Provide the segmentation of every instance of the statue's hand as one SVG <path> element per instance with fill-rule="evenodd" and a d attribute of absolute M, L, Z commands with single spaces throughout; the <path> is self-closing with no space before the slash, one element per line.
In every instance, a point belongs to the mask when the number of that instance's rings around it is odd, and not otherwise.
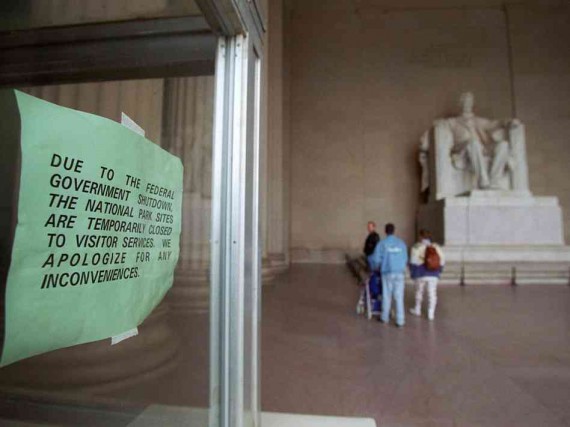
<path fill-rule="evenodd" d="M 514 128 L 522 126 L 522 124 L 519 119 L 515 118 L 510 121 L 510 125 L 509 126 L 511 129 Z"/>
<path fill-rule="evenodd" d="M 470 141 L 456 141 L 451 148 L 451 154 L 453 155 L 458 154 L 465 150 L 469 142 Z"/>
<path fill-rule="evenodd" d="M 507 167 L 509 170 L 514 172 L 516 170 L 517 164 L 516 159 L 511 155 L 510 154 L 507 160 Z"/>

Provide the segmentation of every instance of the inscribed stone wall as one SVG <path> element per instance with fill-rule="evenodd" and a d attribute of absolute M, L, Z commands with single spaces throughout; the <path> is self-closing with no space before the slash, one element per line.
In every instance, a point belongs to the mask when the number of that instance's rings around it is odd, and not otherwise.
<path fill-rule="evenodd" d="M 512 115 L 512 104 L 506 20 L 502 9 L 451 9 L 385 10 L 380 8 L 327 10 L 319 10 L 295 2 L 291 19 L 291 200 L 291 249 L 293 261 L 341 261 L 344 250 L 359 250 L 364 237 L 366 220 L 372 219 L 381 224 L 390 221 L 395 223 L 401 236 L 411 243 L 414 235 L 416 210 L 418 206 L 419 169 L 416 159 L 418 139 L 436 118 L 457 112 L 457 98 L 462 91 L 471 90 L 477 95 L 477 114 L 486 117 L 508 117 Z"/>

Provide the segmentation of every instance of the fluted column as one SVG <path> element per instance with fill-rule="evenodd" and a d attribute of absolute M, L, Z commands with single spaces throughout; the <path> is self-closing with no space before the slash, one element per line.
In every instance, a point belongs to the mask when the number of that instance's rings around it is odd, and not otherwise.
<path fill-rule="evenodd" d="M 150 80 L 120 81 L 109 82 L 70 84 L 24 88 L 23 91 L 37 97 L 56 104 L 101 116 L 119 122 L 123 111 L 144 129 L 146 138 L 161 146 L 163 92 L 164 80 L 160 79 Z"/>
<path fill-rule="evenodd" d="M 0 386 L 6 386 L 57 391 L 70 390 L 100 393 L 122 388 L 163 374 L 177 365 L 179 343 L 168 322 L 168 305 L 164 300 L 139 327 L 139 335 L 113 346 L 108 339 L 58 350 L 23 360 L 0 370 Z M 148 139 L 159 142 L 162 118 L 163 80 L 139 80 L 133 81 L 75 84 L 37 87 L 24 89 L 29 94 L 60 105 L 96 114 L 119 122 L 122 110 L 146 130 Z"/>
<path fill-rule="evenodd" d="M 20 361 L 12 365 L 0 369 L 0 388 L 4 387 L 61 392 L 105 393 L 129 387 L 160 376 L 174 369 L 179 361 L 179 341 L 168 324 L 168 306 L 162 302 L 151 314 L 139 328 L 139 335 L 111 347 L 109 339 L 57 350 Z"/>
<path fill-rule="evenodd" d="M 268 47 L 267 53 L 268 59 L 268 73 L 267 125 L 267 188 L 266 227 L 267 267 L 274 275 L 284 271 L 288 268 L 287 245 L 286 237 L 288 233 L 285 218 L 287 208 L 285 202 L 285 179 L 284 162 L 285 158 L 284 139 L 284 102 L 283 87 L 284 83 L 283 74 L 283 0 L 270 1 L 268 14 L 269 18 Z"/>
<path fill-rule="evenodd" d="M 268 158 L 269 140 L 268 136 L 269 124 L 268 104 L 269 84 L 269 58 L 266 52 L 262 60 L 261 72 L 262 74 L 260 91 L 261 89 L 260 128 L 259 130 L 260 134 L 260 159 L 259 184 L 260 188 L 259 209 L 260 245 L 261 255 L 261 260 L 262 284 L 269 284 L 275 279 L 275 271 L 272 269 L 269 257 L 269 236 L 270 232 L 268 222 L 268 213 L 270 193 L 268 183 L 271 172 L 269 168 Z"/>
<path fill-rule="evenodd" d="M 179 263 L 175 273 L 175 283 L 169 294 L 169 301 L 174 310 L 181 312 L 206 312 L 209 307 L 209 273 L 211 198 L 213 104 L 214 100 L 214 77 L 193 77 L 185 78 L 167 79 L 165 85 L 165 96 L 163 134 L 163 146 L 168 150 L 182 159 L 184 167 L 184 185 L 182 231 Z"/>

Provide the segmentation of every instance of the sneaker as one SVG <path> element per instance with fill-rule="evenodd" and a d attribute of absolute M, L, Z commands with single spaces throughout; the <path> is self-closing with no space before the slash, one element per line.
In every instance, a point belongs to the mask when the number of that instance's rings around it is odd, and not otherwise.
<path fill-rule="evenodd" d="M 430 320 L 434 320 L 434 313 L 428 313 L 428 319 Z"/>
<path fill-rule="evenodd" d="M 409 310 L 410 314 L 411 314 L 415 316 L 421 316 L 421 310 L 418 310 L 414 308 L 412 308 Z"/>

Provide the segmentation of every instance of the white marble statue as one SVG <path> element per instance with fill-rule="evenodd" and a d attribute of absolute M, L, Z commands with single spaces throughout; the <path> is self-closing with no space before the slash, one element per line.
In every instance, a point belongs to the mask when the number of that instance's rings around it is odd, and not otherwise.
<path fill-rule="evenodd" d="M 464 194 L 477 189 L 488 190 L 516 190 L 520 192 L 528 192 L 528 178 L 525 143 L 524 127 L 519 120 L 491 120 L 475 116 L 473 112 L 474 98 L 473 93 L 467 92 L 460 96 L 462 114 L 456 117 L 436 120 L 433 127 L 422 135 L 420 147 L 419 160 L 422 167 L 421 192 L 430 191 L 430 199 L 437 199 Z"/>

